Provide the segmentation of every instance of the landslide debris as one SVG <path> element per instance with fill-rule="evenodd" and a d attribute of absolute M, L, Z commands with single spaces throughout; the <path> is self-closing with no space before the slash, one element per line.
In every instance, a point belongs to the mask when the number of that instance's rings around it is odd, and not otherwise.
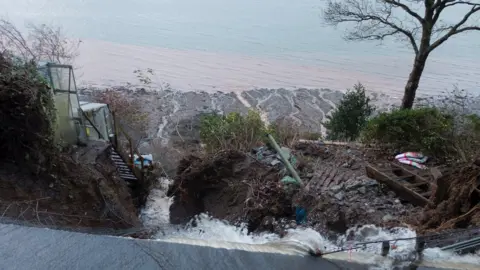
<path fill-rule="evenodd" d="M 421 216 L 418 220 L 413 219 L 412 223 L 416 224 L 419 231 L 435 232 L 439 232 L 444 230 L 480 227 L 480 166 L 473 163 L 457 167 L 452 169 L 437 180 L 438 187 L 435 193 L 434 201 L 438 204 L 433 208 L 426 208 Z"/>
<path fill-rule="evenodd" d="M 190 156 L 181 161 L 173 185 L 169 188 L 168 196 L 175 196 L 170 209 L 170 222 L 177 224 L 187 223 L 197 214 L 206 212 L 216 218 L 223 219 L 235 224 L 242 222 L 248 223 L 250 231 L 269 231 L 279 233 L 288 228 L 297 227 L 295 219 L 295 206 L 305 207 L 308 213 L 305 225 L 323 233 L 334 234 L 343 234 L 350 228 L 358 225 L 371 224 L 388 227 L 401 225 L 405 217 L 415 209 L 411 204 L 402 204 L 391 191 L 385 190 L 373 180 L 365 176 L 364 166 L 365 155 L 364 151 L 344 146 L 318 145 L 300 144 L 291 151 L 298 160 L 297 169 L 308 190 L 304 190 L 281 183 L 284 171 L 275 160 L 276 152 L 268 150 L 262 152 L 262 158 L 257 160 L 258 154 L 246 154 L 234 151 L 224 151 L 212 156 L 200 157 Z"/>
<path fill-rule="evenodd" d="M 231 150 L 221 152 L 209 157 L 202 158 L 190 156 L 181 161 L 173 184 L 168 191 L 168 196 L 175 196 L 170 209 L 170 222 L 174 224 L 186 223 L 198 214 L 206 212 L 217 218 L 224 219 L 233 223 L 247 222 L 250 231 L 256 230 L 265 216 L 286 217 L 293 215 L 291 196 L 280 184 L 280 178 L 278 171 L 257 161 L 252 157 L 243 153 Z"/>

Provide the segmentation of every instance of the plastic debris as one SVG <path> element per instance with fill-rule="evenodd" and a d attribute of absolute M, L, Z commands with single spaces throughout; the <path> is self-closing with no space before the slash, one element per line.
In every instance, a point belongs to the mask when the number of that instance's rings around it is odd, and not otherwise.
<path fill-rule="evenodd" d="M 252 152 L 257 160 L 267 165 L 275 167 L 282 170 L 283 174 L 287 173 L 285 166 L 282 161 L 280 154 L 276 153 L 276 151 L 265 146 L 260 147 L 254 148 L 253 147 Z M 292 150 L 286 147 L 281 147 L 281 150 L 284 155 L 288 157 L 288 160 L 293 167 L 296 167 L 297 163 L 297 158 L 292 154 Z"/>
<path fill-rule="evenodd" d="M 286 176 L 281 179 L 281 183 L 286 184 L 293 184 L 300 185 L 300 184 L 297 180 L 290 176 Z"/>
<path fill-rule="evenodd" d="M 143 159 L 143 166 L 149 166 L 153 164 L 153 155 L 151 154 L 147 154 L 145 155 L 141 155 Z M 142 168 L 142 166 L 140 158 L 139 159 L 138 155 L 134 154 L 134 163 L 136 167 Z"/>
<path fill-rule="evenodd" d="M 423 154 L 416 152 L 404 152 L 406 153 L 399 154 L 395 156 L 395 158 L 399 163 L 410 165 L 420 169 L 427 169 L 427 166 L 422 163 L 425 163 L 428 159 L 428 157 L 423 155 Z"/>
<path fill-rule="evenodd" d="M 296 206 L 295 209 L 295 216 L 296 224 L 298 225 L 306 223 L 307 219 L 307 213 L 305 208 L 298 206 Z"/>

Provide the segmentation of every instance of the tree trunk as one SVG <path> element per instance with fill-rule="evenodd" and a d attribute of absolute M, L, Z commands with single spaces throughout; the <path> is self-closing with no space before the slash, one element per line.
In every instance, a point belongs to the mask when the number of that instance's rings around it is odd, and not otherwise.
<path fill-rule="evenodd" d="M 428 56 L 428 53 L 419 53 L 416 57 L 412 70 L 409 76 L 409 78 L 405 87 L 403 99 L 401 109 L 411 109 L 413 105 L 416 94 L 416 91 L 419 85 L 420 80 L 423 73 Z"/>

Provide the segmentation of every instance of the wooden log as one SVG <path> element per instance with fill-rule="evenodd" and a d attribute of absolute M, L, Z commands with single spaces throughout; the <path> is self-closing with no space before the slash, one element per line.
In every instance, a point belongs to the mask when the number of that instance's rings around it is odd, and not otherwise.
<path fill-rule="evenodd" d="M 401 183 L 398 182 L 376 168 L 370 165 L 366 165 L 366 172 L 367 176 L 376 180 L 379 182 L 384 184 L 391 188 L 399 197 L 410 202 L 415 205 L 419 206 L 432 205 L 432 203 L 426 198 L 406 187 Z"/>

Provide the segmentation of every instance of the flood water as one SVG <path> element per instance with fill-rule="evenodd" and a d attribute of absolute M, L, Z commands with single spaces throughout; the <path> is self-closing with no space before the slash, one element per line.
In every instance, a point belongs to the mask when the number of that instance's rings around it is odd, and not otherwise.
<path fill-rule="evenodd" d="M 306 87 L 344 89 L 360 81 L 372 90 L 400 95 L 412 63 L 412 50 L 405 44 L 392 39 L 381 44 L 374 42 L 347 42 L 342 39 L 345 28 L 335 29 L 324 25 L 321 16 L 325 1 L 319 0 L 241 0 L 98 0 L 20 0 L 14 1 L 0 0 L 0 15 L 22 25 L 27 22 L 61 25 L 71 37 L 82 39 L 81 54 L 76 62 L 78 78 L 82 84 L 109 85 L 136 81 L 133 70 L 151 68 L 155 71 L 154 83 L 168 83 L 177 90 L 240 91 L 261 87 L 276 88 L 289 88 Z M 433 94 L 458 86 L 480 94 L 480 53 L 480 33 L 471 32 L 451 39 L 431 55 L 418 93 Z M 456 21 L 465 10 L 452 10 L 443 18 L 448 22 Z"/>

